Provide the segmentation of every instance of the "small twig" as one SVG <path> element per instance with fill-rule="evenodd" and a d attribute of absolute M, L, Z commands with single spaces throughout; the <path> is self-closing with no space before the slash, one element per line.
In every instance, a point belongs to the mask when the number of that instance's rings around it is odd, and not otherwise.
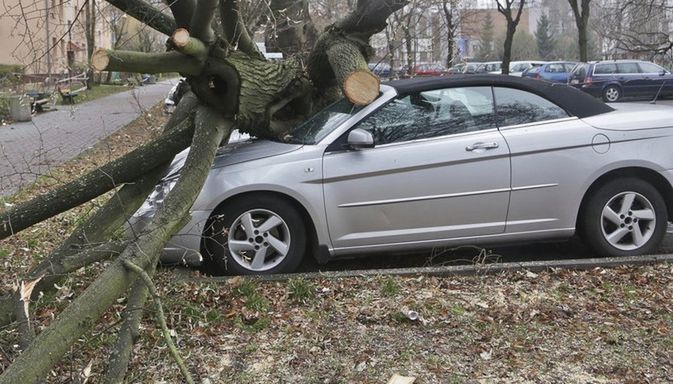
<path fill-rule="evenodd" d="M 178 351 L 171 337 L 169 330 L 167 326 L 163 309 L 158 292 L 150 276 L 142 268 L 131 261 L 124 258 L 123 262 L 125 267 L 139 275 L 143 280 L 147 287 L 154 302 L 156 309 L 155 313 L 156 319 L 160 326 L 166 343 L 172 356 L 179 368 L 187 383 L 191 384 L 195 383 Z"/>

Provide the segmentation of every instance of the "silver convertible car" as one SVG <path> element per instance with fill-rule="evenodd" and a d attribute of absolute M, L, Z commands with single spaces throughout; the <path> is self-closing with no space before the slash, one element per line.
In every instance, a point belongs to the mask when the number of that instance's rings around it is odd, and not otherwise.
<path fill-rule="evenodd" d="M 568 238 L 577 233 L 600 255 L 636 255 L 654 252 L 666 232 L 668 219 L 673 216 L 673 109 L 655 106 L 613 108 L 573 88 L 540 81 L 493 75 L 479 75 L 401 80 L 382 85 L 379 98 L 369 106 L 359 108 L 342 99 L 295 128 L 281 141 L 251 139 L 222 146 L 206 182 L 191 211 L 191 221 L 172 239 L 164 253 L 174 259 L 201 255 L 221 272 L 237 274 L 264 274 L 293 271 L 308 254 L 322 263 L 336 257 L 467 244 L 479 245 Z M 136 215 L 137 219 L 149 217 L 175 182 L 185 155 L 176 157 L 170 171 Z"/>

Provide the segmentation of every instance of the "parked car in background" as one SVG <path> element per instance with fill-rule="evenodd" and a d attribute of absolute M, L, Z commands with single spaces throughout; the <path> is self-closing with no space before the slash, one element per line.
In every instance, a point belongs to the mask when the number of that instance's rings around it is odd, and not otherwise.
<path fill-rule="evenodd" d="M 635 60 L 618 60 L 616 61 L 600 61 L 585 63 L 579 63 L 573 70 L 569 77 L 569 84 L 597 97 L 602 97 L 605 102 L 616 102 L 625 97 L 642 97 L 669 96 L 673 95 L 673 75 L 669 71 L 658 65 L 651 62 Z"/>
<path fill-rule="evenodd" d="M 440 76 L 446 74 L 447 70 L 443 65 L 435 63 L 422 63 L 415 65 L 413 70 L 413 74 L 417 76 Z"/>
<path fill-rule="evenodd" d="M 502 62 L 500 61 L 495 61 L 491 62 L 486 62 L 479 65 L 476 70 L 476 74 L 477 73 L 501 74 L 501 68 Z"/>
<path fill-rule="evenodd" d="M 465 69 L 466 64 L 462 63 L 460 63 L 451 67 L 447 70 L 447 74 L 462 74 Z"/>
<path fill-rule="evenodd" d="M 391 77 L 392 73 L 391 69 L 390 64 L 383 62 L 373 62 L 375 63 L 370 63 L 368 64 L 368 68 L 375 74 L 380 77 L 387 78 Z"/>
<path fill-rule="evenodd" d="M 599 254 L 617 256 L 646 254 L 656 251 L 666 231 L 668 218 L 673 214 L 673 126 L 673 112 L 669 107 L 628 105 L 629 109 L 617 110 L 574 88 L 540 81 L 497 75 L 459 75 L 400 80 L 381 85 L 379 97 L 369 106 L 356 106 L 343 98 L 275 140 L 256 139 L 225 145 L 219 150 L 203 188 L 190 211 L 188 222 L 169 242 L 163 254 L 204 256 L 207 263 L 223 272 L 237 274 L 266 274 L 292 271 L 310 254 L 323 263 L 334 258 L 380 252 L 384 258 L 394 252 L 469 244 L 477 245 L 566 239 L 577 233 Z M 160 183 L 129 224 L 137 231 L 152 217 L 178 179 L 186 158 L 184 153 L 176 157 Z"/>
<path fill-rule="evenodd" d="M 467 74 L 473 74 L 477 73 L 477 70 L 482 63 L 480 62 L 468 62 L 467 64 L 466 62 L 462 73 Z"/>
<path fill-rule="evenodd" d="M 509 68 L 509 75 L 521 77 L 524 71 L 531 68 L 541 66 L 547 62 L 541 61 L 511 61 Z"/>
<path fill-rule="evenodd" d="M 575 62 L 558 61 L 554 62 L 549 62 L 540 66 L 529 68 L 522 73 L 522 77 L 529 77 L 535 79 L 540 79 L 555 82 L 567 83 L 569 75 L 577 63 Z"/>

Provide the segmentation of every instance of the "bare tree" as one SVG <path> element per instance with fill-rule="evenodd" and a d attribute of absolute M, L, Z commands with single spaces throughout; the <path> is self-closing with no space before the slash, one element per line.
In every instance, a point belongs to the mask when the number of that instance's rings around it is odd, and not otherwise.
<path fill-rule="evenodd" d="M 657 56 L 663 56 L 673 49 L 673 39 L 670 33 L 670 28 L 673 21 L 673 3 L 669 0 L 643 0 L 609 1 L 605 0 L 599 3 L 601 7 L 597 7 L 598 15 L 593 23 L 593 29 L 601 38 L 604 42 L 606 52 L 616 57 L 623 55 L 638 55 L 653 59 Z"/>
<path fill-rule="evenodd" d="M 504 43 L 504 49 L 502 61 L 502 74 L 509 74 L 509 65 L 511 61 L 512 44 L 513 42 L 515 32 L 521 18 L 526 0 L 495 0 L 497 5 L 497 9 L 505 18 L 507 23 L 506 26 L 506 31 Z M 516 8 L 512 8 L 513 4 Z"/>
<path fill-rule="evenodd" d="M 464 0 L 441 0 L 441 7 L 445 24 L 446 30 L 447 47 L 448 53 L 446 61 L 447 68 L 453 66 L 456 55 L 455 54 L 456 49 L 455 44 L 456 39 L 460 37 L 459 34 L 470 34 L 474 32 L 473 19 L 475 14 L 474 10 L 469 7 Z"/>
<path fill-rule="evenodd" d="M 429 5 L 421 0 L 410 0 L 409 4 L 401 11 L 394 14 L 392 24 L 393 28 L 401 31 L 401 36 L 404 42 L 404 49 L 406 57 L 407 73 L 412 76 L 416 62 L 416 43 L 418 28 L 421 20 L 424 16 L 423 12 L 426 10 Z"/>
<path fill-rule="evenodd" d="M 26 274 L 16 290 L 0 297 L 0 326 L 17 321 L 24 349 L 0 377 L 0 384 L 35 383 L 43 379 L 77 340 L 97 323 L 103 314 L 126 293 L 128 302 L 104 382 L 123 382 L 144 303 L 149 296 L 155 303 L 155 313 L 168 347 L 187 382 L 193 382 L 189 369 L 174 346 L 162 315 L 161 304 L 151 279 L 161 251 L 169 239 L 182 225 L 206 178 L 219 145 L 226 140 L 233 127 L 261 138 L 281 138 L 296 121 L 308 118 L 321 106 L 336 99 L 340 92 L 354 105 L 367 105 L 379 96 L 379 79 L 366 68 L 370 52 L 369 37 L 384 29 L 389 16 L 406 5 L 404 0 L 360 0 L 353 11 L 329 27 L 318 37 L 303 66 L 299 56 L 280 63 L 264 60 L 244 25 L 237 0 L 183 0 L 170 3 L 172 17 L 142 0 L 106 0 L 154 29 L 170 36 L 170 51 L 156 53 L 100 49 L 93 54 L 92 65 L 96 70 L 148 73 L 179 72 L 187 77 L 192 90 L 183 97 L 159 138 L 77 179 L 33 199 L 0 212 L 0 239 L 6 238 L 44 220 L 113 190 L 113 196 L 93 215 L 86 219 L 64 243 Z M 112 259 L 109 265 L 86 289 L 45 328 L 33 338 L 28 302 L 42 291 L 49 291 L 62 276 L 92 263 Z M 174 155 L 190 145 L 191 149 L 177 181 L 145 229 L 131 237 L 116 237 L 122 226 L 152 191 Z M 295 24 L 302 32 L 294 31 L 290 22 L 278 34 L 275 41 L 289 44 L 278 48 L 290 51 L 306 42 L 291 42 L 290 36 L 306 39 L 305 24 Z M 278 0 L 271 8 L 277 17 L 286 1 Z M 214 31 L 213 16 L 219 11 L 221 21 Z M 304 13 L 306 1 L 298 1 L 297 9 Z"/>
<path fill-rule="evenodd" d="M 578 38 L 580 61 L 584 62 L 588 61 L 588 28 L 590 13 L 590 6 L 591 0 L 568 0 L 574 15 L 578 33 Z"/>

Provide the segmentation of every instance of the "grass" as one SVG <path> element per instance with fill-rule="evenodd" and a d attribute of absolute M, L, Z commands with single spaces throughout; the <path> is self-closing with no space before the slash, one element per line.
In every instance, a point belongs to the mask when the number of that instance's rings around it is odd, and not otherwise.
<path fill-rule="evenodd" d="M 75 99 L 75 104 L 78 104 L 91 101 L 114 94 L 130 90 L 132 88 L 127 86 L 117 85 L 113 85 L 102 84 L 98 85 L 94 85 L 92 89 L 81 91 Z M 64 103 L 61 97 L 59 95 L 58 100 L 58 105 L 70 105 Z M 82 87 L 78 84 L 73 84 L 72 90 L 76 90 Z"/>
<path fill-rule="evenodd" d="M 304 303 L 315 297 L 315 289 L 314 285 L 310 282 L 304 279 L 298 278 L 293 278 L 288 281 L 289 298 L 296 302 L 302 302 Z"/>
<path fill-rule="evenodd" d="M 399 292 L 400 288 L 399 284 L 396 279 L 391 276 L 387 276 L 383 281 L 381 288 L 381 292 L 383 296 L 388 297 L 396 296 Z"/>

